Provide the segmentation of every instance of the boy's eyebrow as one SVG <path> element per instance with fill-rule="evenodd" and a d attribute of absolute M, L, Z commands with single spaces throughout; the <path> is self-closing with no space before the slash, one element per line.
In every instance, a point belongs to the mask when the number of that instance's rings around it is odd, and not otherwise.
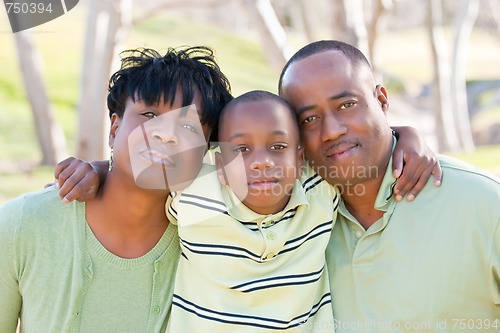
<path fill-rule="evenodd" d="M 244 137 L 251 135 L 251 133 L 236 133 L 234 134 L 229 136 L 229 141 L 237 138 Z M 271 133 L 273 135 L 290 136 L 288 132 L 281 130 L 276 130 Z"/>

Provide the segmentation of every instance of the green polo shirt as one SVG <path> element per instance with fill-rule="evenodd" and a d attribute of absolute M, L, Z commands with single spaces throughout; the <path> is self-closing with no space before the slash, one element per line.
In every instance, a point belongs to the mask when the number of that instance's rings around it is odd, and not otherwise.
<path fill-rule="evenodd" d="M 496 178 L 470 166 L 444 156 L 441 160 L 443 172 L 443 182 L 441 188 L 434 187 L 432 178 L 413 202 L 406 201 L 396 202 L 392 190 L 395 180 L 389 163 L 374 207 L 385 212 L 383 217 L 366 230 L 359 224 L 342 203 L 327 251 L 327 262 L 331 283 L 332 301 L 337 332 L 500 332 L 500 181 Z"/>

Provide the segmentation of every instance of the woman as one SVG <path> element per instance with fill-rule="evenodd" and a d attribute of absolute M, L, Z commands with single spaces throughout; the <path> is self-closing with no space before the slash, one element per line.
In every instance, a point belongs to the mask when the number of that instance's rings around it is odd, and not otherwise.
<path fill-rule="evenodd" d="M 86 203 L 74 202 L 66 205 L 59 199 L 57 189 L 50 188 L 15 199 L 0 207 L 0 333 L 14 332 L 19 318 L 22 332 L 164 332 L 170 311 L 174 276 L 180 252 L 176 227 L 170 224 L 165 215 L 165 201 L 171 190 L 187 182 L 198 173 L 211 132 L 218 120 L 219 111 L 231 98 L 229 83 L 215 62 L 212 51 L 207 48 L 187 48 L 176 50 L 170 48 L 164 56 L 149 48 L 125 52 L 121 69 L 112 76 L 109 83 L 108 107 L 111 120 L 109 142 L 112 152 L 108 174 L 95 199 Z M 163 186 L 147 186 L 159 176 L 163 179 Z M 185 161 L 190 161 L 191 168 L 185 169 Z M 174 126 L 161 126 L 166 123 Z"/>

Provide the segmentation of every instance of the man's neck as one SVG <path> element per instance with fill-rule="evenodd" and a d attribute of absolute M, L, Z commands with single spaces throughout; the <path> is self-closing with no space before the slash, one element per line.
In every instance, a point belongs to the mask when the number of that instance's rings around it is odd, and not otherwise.
<path fill-rule="evenodd" d="M 368 180 L 362 183 L 363 187 L 363 193 L 352 193 L 349 191 L 344 191 L 342 198 L 348 211 L 349 211 L 366 230 L 373 224 L 383 216 L 384 212 L 374 208 L 379 189 L 383 178 L 377 178 Z"/>

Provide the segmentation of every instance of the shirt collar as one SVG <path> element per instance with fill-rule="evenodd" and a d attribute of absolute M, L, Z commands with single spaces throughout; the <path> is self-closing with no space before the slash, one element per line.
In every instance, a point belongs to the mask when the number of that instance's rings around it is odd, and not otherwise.
<path fill-rule="evenodd" d="M 289 201 L 284 209 L 274 214 L 264 215 L 255 212 L 247 207 L 239 200 L 234 192 L 227 186 L 222 186 L 222 194 L 228 208 L 228 214 L 232 217 L 241 222 L 260 222 L 266 219 L 279 220 L 287 212 L 294 209 L 299 206 L 304 205 L 309 206 L 309 202 L 306 196 L 305 190 L 303 188 L 301 182 L 297 179 L 294 184 L 291 196 Z"/>
<path fill-rule="evenodd" d="M 387 211 L 389 202 L 393 200 L 394 194 L 393 190 L 397 180 L 393 175 L 392 164 L 393 158 L 392 153 L 386 169 L 385 174 L 378 192 L 375 202 L 374 208 L 379 209 L 377 210 Z M 396 146 L 397 141 L 396 137 L 393 136 L 393 143 L 392 152 L 394 152 L 395 144 Z"/>

